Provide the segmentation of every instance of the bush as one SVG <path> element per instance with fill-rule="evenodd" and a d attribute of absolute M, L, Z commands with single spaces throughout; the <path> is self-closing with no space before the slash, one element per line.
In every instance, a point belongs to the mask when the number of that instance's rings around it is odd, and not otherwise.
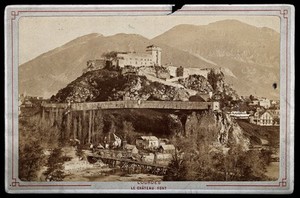
<path fill-rule="evenodd" d="M 168 167 L 168 169 L 166 175 L 164 175 L 163 180 L 166 181 L 184 181 L 186 180 L 187 168 L 186 161 L 182 160 L 176 153 L 173 158 Z"/>
<path fill-rule="evenodd" d="M 45 157 L 44 159 L 43 149 L 36 140 L 34 141 L 27 139 L 28 140 L 26 144 L 20 144 L 19 147 L 19 178 L 24 181 L 32 181 L 36 180 L 37 172 L 40 169 L 44 162 Z"/>
<path fill-rule="evenodd" d="M 44 174 L 47 176 L 48 180 L 53 181 L 62 181 L 64 177 L 63 168 L 63 164 L 66 160 L 63 155 L 62 157 L 62 152 L 61 148 L 55 148 L 51 153 L 47 161 L 47 167 L 48 167 Z"/>

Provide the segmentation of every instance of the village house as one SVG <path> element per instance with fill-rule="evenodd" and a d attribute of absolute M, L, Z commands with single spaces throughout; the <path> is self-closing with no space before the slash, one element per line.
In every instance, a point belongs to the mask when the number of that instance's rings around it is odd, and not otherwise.
<path fill-rule="evenodd" d="M 278 126 L 280 123 L 280 109 L 275 107 L 271 107 L 271 108 L 267 110 L 272 113 L 274 117 L 273 121 L 274 123 L 274 125 Z"/>
<path fill-rule="evenodd" d="M 143 148 L 144 149 L 155 149 L 159 147 L 159 141 L 157 137 L 155 136 L 140 136 L 140 137 L 136 139 L 136 146 L 139 147 Z"/>
<path fill-rule="evenodd" d="M 157 153 L 155 154 L 154 163 L 166 166 L 170 163 L 173 158 L 173 154 L 167 153 Z"/>
<path fill-rule="evenodd" d="M 169 143 L 170 141 L 166 138 L 159 138 L 159 145 L 164 145 Z M 172 114 L 170 116 L 174 118 Z M 175 119 L 176 119 L 176 118 L 175 117 Z"/>
<path fill-rule="evenodd" d="M 33 103 L 31 101 L 27 100 L 25 100 L 22 105 L 22 107 L 30 108 L 33 107 Z"/>
<path fill-rule="evenodd" d="M 271 105 L 275 105 L 278 104 L 276 100 L 272 100 L 271 103 Z"/>
<path fill-rule="evenodd" d="M 148 154 L 143 154 L 141 158 L 142 162 L 149 163 L 153 163 L 155 159 L 155 155 L 152 153 L 146 153 Z"/>
<path fill-rule="evenodd" d="M 262 126 L 270 126 L 274 125 L 274 115 L 269 111 L 258 111 L 253 114 L 255 115 L 250 117 L 250 122 L 254 124 L 256 124 Z"/>
<path fill-rule="evenodd" d="M 259 98 L 259 106 L 264 107 L 266 109 L 270 108 L 271 104 L 269 99 L 265 98 L 261 98 L 260 100 Z"/>
<path fill-rule="evenodd" d="M 160 153 L 169 154 L 175 154 L 175 146 L 172 144 L 163 144 L 161 145 L 160 145 L 159 149 L 158 149 Z"/>
<path fill-rule="evenodd" d="M 127 143 L 124 147 L 125 150 L 129 153 L 133 155 L 138 154 L 139 151 L 138 150 L 136 146 L 134 145 L 128 144 Z"/>

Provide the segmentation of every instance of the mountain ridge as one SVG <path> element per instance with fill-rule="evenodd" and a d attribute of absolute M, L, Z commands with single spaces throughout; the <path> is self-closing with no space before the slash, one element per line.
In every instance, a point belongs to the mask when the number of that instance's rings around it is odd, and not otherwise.
<path fill-rule="evenodd" d="M 178 66 L 189 67 L 212 68 L 221 67 L 225 68 L 233 74 L 227 80 L 235 86 L 237 86 L 237 91 L 243 95 L 249 95 L 254 93 L 268 97 L 279 97 L 279 90 L 272 90 L 272 85 L 275 81 L 279 86 L 279 44 L 270 45 L 279 38 L 276 32 L 267 28 L 259 28 L 234 20 L 227 20 L 199 26 L 186 24 L 182 24 L 174 27 L 162 34 L 150 40 L 138 34 L 128 34 L 122 33 L 110 36 L 104 36 L 99 33 L 92 33 L 78 37 L 68 42 L 61 46 L 42 54 L 35 58 L 19 66 L 19 91 L 34 95 L 42 95 L 45 97 L 49 97 L 82 74 L 88 60 L 101 58 L 101 55 L 110 51 L 132 51 L 145 53 L 146 46 L 153 44 L 160 46 L 163 49 L 162 54 L 162 60 L 163 64 L 174 64 Z M 240 35 L 243 28 L 237 26 L 237 24 L 250 28 L 256 35 L 235 36 L 231 34 Z M 270 78 L 267 85 L 262 82 L 256 81 L 269 74 Z M 223 25 L 228 23 L 235 23 L 231 26 Z M 225 27 L 236 27 L 229 30 Z M 252 82 L 251 87 L 247 84 Z M 32 75 L 32 79 L 27 78 Z"/>
<path fill-rule="evenodd" d="M 235 20 L 225 20 L 203 25 L 180 25 L 174 27 L 162 34 L 154 38 L 153 41 L 160 42 L 178 49 L 184 50 L 194 55 L 204 57 L 222 67 L 229 68 L 238 79 L 227 78 L 228 82 L 233 84 L 238 92 L 242 95 L 256 94 L 262 96 L 279 99 L 279 87 L 275 91 L 272 86 L 273 82 L 280 86 L 279 66 L 280 60 L 280 34 L 270 28 L 262 27 L 257 27 Z M 263 81 L 260 80 L 264 77 Z"/>

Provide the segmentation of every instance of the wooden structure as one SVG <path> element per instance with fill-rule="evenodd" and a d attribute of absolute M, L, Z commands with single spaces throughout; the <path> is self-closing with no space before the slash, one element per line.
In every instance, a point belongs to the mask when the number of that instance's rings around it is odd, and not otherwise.
<path fill-rule="evenodd" d="M 75 103 L 71 104 L 63 103 L 44 103 L 40 106 L 42 106 L 42 113 L 41 111 L 42 122 L 50 122 L 52 126 L 59 126 L 61 129 L 61 138 L 65 140 L 71 139 L 79 139 L 83 144 L 90 143 L 99 143 L 100 137 L 96 132 L 99 124 L 99 116 L 102 116 L 102 110 L 111 109 L 159 109 L 182 110 L 216 110 L 214 107 L 218 106 L 218 102 L 193 102 L 171 101 L 108 101 L 106 102 Z"/>

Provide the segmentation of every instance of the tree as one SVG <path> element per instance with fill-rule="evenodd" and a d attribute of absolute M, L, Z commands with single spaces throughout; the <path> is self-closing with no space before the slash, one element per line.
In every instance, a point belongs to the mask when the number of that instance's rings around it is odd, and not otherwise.
<path fill-rule="evenodd" d="M 47 171 L 46 169 L 45 174 L 50 181 L 62 181 L 64 177 L 63 171 L 63 167 L 64 159 L 62 156 L 62 152 L 61 148 L 55 148 L 51 153 L 47 161 Z"/>
<path fill-rule="evenodd" d="M 180 180 L 197 181 L 258 181 L 269 180 L 264 174 L 266 170 L 265 168 L 268 163 L 267 156 L 271 153 L 245 149 L 241 144 L 234 141 L 231 142 L 229 151 L 225 154 L 221 147 L 216 147 L 213 143 L 219 141 L 217 140 L 220 129 L 215 122 L 211 113 L 205 113 L 203 114 L 196 114 L 197 118 L 192 124 L 194 127 L 194 132 L 190 134 L 185 138 L 174 136 L 171 140 L 172 142 L 179 151 L 184 154 L 181 162 L 178 160 L 173 160 L 169 167 L 170 169 L 168 175 L 163 179 L 168 180 L 175 180 L 179 178 L 179 172 L 182 171 L 185 173 L 180 175 Z M 232 130 L 236 130 L 235 128 L 231 128 Z M 184 165 L 184 169 L 180 168 Z"/>
<path fill-rule="evenodd" d="M 184 181 L 186 180 L 187 168 L 186 161 L 180 157 L 176 152 L 172 160 L 168 166 L 167 172 L 165 176 L 164 174 L 163 180 L 166 181 Z"/>
<path fill-rule="evenodd" d="M 134 132 L 135 130 L 132 123 L 130 122 L 124 121 L 122 122 L 123 126 L 122 134 L 124 141 L 125 139 L 128 143 L 132 144 L 134 140 Z"/>
<path fill-rule="evenodd" d="M 41 140 L 41 135 L 38 128 L 40 121 L 36 115 L 31 117 L 24 117 L 19 119 L 19 176 L 20 179 L 26 181 L 33 181 L 37 178 L 37 173 L 44 163 L 45 157 L 43 151 L 43 143 Z"/>
<path fill-rule="evenodd" d="M 93 142 L 99 143 L 101 141 L 101 137 L 103 136 L 104 123 L 103 114 L 101 110 L 97 110 L 99 111 L 96 111 L 95 120 L 94 119 L 95 124 L 94 122 L 95 127 L 95 131 L 93 139 Z"/>
<path fill-rule="evenodd" d="M 33 181 L 36 177 L 37 175 L 36 174 L 42 165 L 44 161 L 44 159 L 43 148 L 40 146 L 38 141 L 32 141 L 28 142 L 24 145 L 20 144 L 19 151 L 19 176 L 21 180 L 29 181 Z"/>
<path fill-rule="evenodd" d="M 82 149 L 82 145 L 78 144 L 80 145 L 77 145 L 76 150 L 76 156 L 77 156 L 80 158 L 78 159 L 82 159 L 84 155 L 84 153 Z"/>
<path fill-rule="evenodd" d="M 253 95 L 250 95 L 249 98 L 252 102 L 255 98 Z"/>

